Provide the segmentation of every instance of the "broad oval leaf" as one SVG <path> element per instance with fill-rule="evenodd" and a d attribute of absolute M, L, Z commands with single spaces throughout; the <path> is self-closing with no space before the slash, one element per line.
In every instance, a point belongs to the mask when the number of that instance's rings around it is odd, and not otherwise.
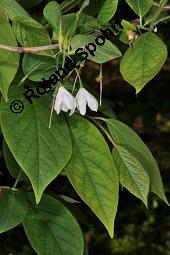
<path fill-rule="evenodd" d="M 79 19 L 79 15 L 76 13 L 70 13 L 72 14 L 63 15 L 62 20 L 62 36 L 65 40 L 66 39 L 74 35 L 77 28 Z"/>
<path fill-rule="evenodd" d="M 153 4 L 153 0 L 126 0 L 127 3 L 133 10 L 137 15 L 143 17 L 149 10 Z"/>
<path fill-rule="evenodd" d="M 83 8 L 88 4 L 88 0 L 86 0 L 80 9 L 79 12 L 75 13 L 72 13 L 65 15 L 62 16 L 61 12 L 61 8 L 59 4 L 53 1 L 47 4 L 47 5 L 44 10 L 43 14 L 46 19 L 51 25 L 55 32 L 58 38 L 59 43 L 63 43 L 63 40 L 66 39 L 74 33 L 76 29 L 78 24 L 79 16 Z"/>
<path fill-rule="evenodd" d="M 139 161 L 148 174 L 150 178 L 151 191 L 161 198 L 164 202 L 168 204 L 164 191 L 161 177 L 158 166 L 149 149 L 148 148 L 137 134 L 137 133 L 130 128 L 128 126 L 121 122 L 113 119 L 110 119 L 106 122 L 114 141 L 116 144 L 124 147 Z"/>
<path fill-rule="evenodd" d="M 37 206 L 35 205 L 30 209 L 24 222 L 24 228 L 26 232 L 28 238 L 32 246 L 36 252 L 40 255 L 69 255 L 67 254 L 74 255 L 83 255 L 84 246 L 83 241 L 83 236 L 80 228 L 74 217 L 72 215 L 60 202 L 53 198 L 47 195 L 43 195 L 41 202 Z"/>
<path fill-rule="evenodd" d="M 89 15 L 82 13 L 81 13 L 79 17 L 78 28 L 78 32 L 79 30 L 81 34 L 89 34 L 93 32 L 95 31 L 93 30 L 98 30 L 99 28 L 97 21 L 97 19 Z"/>
<path fill-rule="evenodd" d="M 90 0 L 90 4 L 85 8 L 83 12 L 91 16 L 96 16 L 100 11 L 102 7 L 106 0 Z"/>
<path fill-rule="evenodd" d="M 67 176 L 77 192 L 80 196 L 88 205 L 105 226 L 107 229 L 111 237 L 113 237 L 114 227 L 114 221 L 117 209 L 118 199 L 118 177 L 116 169 L 113 162 L 112 156 L 106 143 L 104 139 L 98 129 L 85 119 L 76 115 L 68 119 L 72 138 L 73 146 L 73 152 L 72 157 L 67 166 L 66 169 Z"/>
<path fill-rule="evenodd" d="M 49 129 L 50 110 L 52 97 L 46 94 L 34 100 L 33 104 L 30 104 L 23 95 L 24 89 L 17 87 L 10 90 L 10 103 L 1 102 L 1 107 L 0 118 L 2 131 L 5 139 L 13 155 L 22 169 L 29 178 L 33 187 L 35 194 L 37 203 L 38 203 L 44 190 L 50 182 L 58 176 L 67 163 L 71 156 L 72 149 L 69 131 L 65 120 L 61 114 L 58 118 L 56 114 L 53 114 L 52 125 Z M 24 103 L 24 109 L 22 113 L 18 114 L 13 113 L 10 109 L 10 104 L 17 99 Z"/>
<path fill-rule="evenodd" d="M 149 191 L 150 181 L 149 177 L 147 173 L 139 161 L 125 148 L 121 146 L 117 145 L 116 145 L 113 150 L 113 156 L 114 162 L 117 168 L 119 173 L 120 183 L 128 190 L 134 195 L 143 201 L 147 208 L 147 200 Z"/>
<path fill-rule="evenodd" d="M 51 40 L 48 33 L 44 27 L 39 23 L 33 19 L 28 17 L 24 17 L 20 16 L 22 17 L 17 17 L 13 19 L 12 23 L 14 32 L 17 39 L 20 44 L 25 47 L 33 47 L 40 46 L 49 45 L 51 44 Z"/>
<path fill-rule="evenodd" d="M 28 211 L 28 209 L 27 196 L 21 191 L 19 191 L 11 189 L 1 189 L 0 192 L 1 192 L 0 199 L 0 233 L 2 233 L 17 226 L 18 225 L 23 221 Z"/>
<path fill-rule="evenodd" d="M 24 10 L 24 8 L 20 7 L 22 6 L 18 4 L 17 1 L 13 0 L 0 0 L 0 12 L 1 12 L 10 19 L 12 20 L 14 17 L 21 16 L 28 16 L 29 18 L 29 14 Z"/>
<path fill-rule="evenodd" d="M 22 66 L 23 71 L 25 75 L 25 78 L 28 78 L 29 80 L 37 82 L 38 81 L 42 81 L 43 77 L 46 80 L 48 80 L 51 75 L 56 72 L 57 66 L 58 62 L 59 64 L 59 57 L 58 60 L 54 58 L 51 56 L 42 55 L 32 54 L 25 54 L 23 59 Z M 61 64 L 61 61 L 60 62 Z"/>
<path fill-rule="evenodd" d="M 61 35 L 62 18 L 62 17 L 60 5 L 57 3 L 53 1 L 51 2 L 49 2 L 44 9 L 43 14 L 46 19 L 51 25 L 56 33 L 56 35 L 58 36 L 58 40 Z"/>
<path fill-rule="evenodd" d="M 137 93 L 141 91 L 141 90 L 160 70 L 164 64 L 167 58 L 167 48 L 166 46 L 160 38 L 156 35 L 153 33 L 149 32 L 140 36 L 136 41 L 133 46 L 129 48 L 123 57 L 121 62 L 120 69 L 121 73 L 123 76 L 123 78 L 135 88 Z"/>
<path fill-rule="evenodd" d="M 19 60 L 20 58 L 18 53 L 16 53 L 8 51 L 0 50 L 0 90 L 2 93 L 2 94 L 6 101 L 7 101 L 7 96 L 9 87 L 17 72 L 19 65 Z M 1 33 L 0 40 L 0 44 L 6 45 L 17 46 L 17 43 L 12 29 L 10 25 L 7 17 L 0 13 L 0 29 Z"/>
<path fill-rule="evenodd" d="M 71 45 L 73 50 L 77 50 L 78 48 L 82 48 L 81 52 L 85 51 L 86 52 L 88 53 L 88 59 L 101 64 L 111 60 L 117 58 L 121 57 L 122 55 L 118 48 L 114 45 L 109 40 L 105 40 L 105 41 L 104 45 L 100 46 L 99 46 L 95 43 L 95 39 L 97 39 L 93 36 L 81 35 L 77 35 L 73 37 L 71 41 Z M 88 44 L 94 44 L 94 46 L 89 46 L 89 47 L 93 52 L 93 47 L 97 47 L 94 50 L 94 55 L 89 54 L 91 53 L 84 47 L 87 46 L 88 48 Z"/>
<path fill-rule="evenodd" d="M 118 4 L 118 0 L 106 0 L 99 13 L 97 19 L 99 24 L 102 25 L 106 24 L 115 14 L 117 9 Z"/>

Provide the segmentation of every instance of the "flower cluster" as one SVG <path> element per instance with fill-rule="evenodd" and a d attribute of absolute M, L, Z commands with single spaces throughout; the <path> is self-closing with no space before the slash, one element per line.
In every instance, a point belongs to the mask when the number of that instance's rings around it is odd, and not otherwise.
<path fill-rule="evenodd" d="M 98 108 L 98 102 L 95 97 L 88 92 L 85 88 L 80 88 L 76 96 L 77 97 L 75 97 L 62 86 L 59 89 L 57 94 L 54 99 L 54 110 L 59 114 L 61 110 L 65 112 L 68 112 L 70 109 L 70 115 L 71 115 L 75 112 L 76 108 L 77 108 L 81 115 L 85 115 L 86 113 L 86 109 L 87 105 L 93 111 L 97 112 Z"/>

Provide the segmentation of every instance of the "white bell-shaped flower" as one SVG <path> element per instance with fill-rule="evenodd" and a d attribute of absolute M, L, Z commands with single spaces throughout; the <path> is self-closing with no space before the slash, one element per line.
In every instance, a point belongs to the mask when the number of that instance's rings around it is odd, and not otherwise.
<path fill-rule="evenodd" d="M 66 90 L 62 85 L 59 89 L 57 94 L 54 100 L 54 109 L 57 113 L 58 114 L 59 114 L 61 110 L 65 112 L 68 112 L 68 110 L 72 111 L 70 113 L 71 116 L 73 114 L 76 108 L 76 101 L 72 94 Z"/>
<path fill-rule="evenodd" d="M 98 108 L 98 102 L 95 97 L 91 94 L 84 88 L 80 88 L 76 96 L 77 109 L 79 110 L 81 115 L 85 115 L 86 113 L 86 106 L 88 105 L 89 108 L 93 111 L 97 112 Z"/>

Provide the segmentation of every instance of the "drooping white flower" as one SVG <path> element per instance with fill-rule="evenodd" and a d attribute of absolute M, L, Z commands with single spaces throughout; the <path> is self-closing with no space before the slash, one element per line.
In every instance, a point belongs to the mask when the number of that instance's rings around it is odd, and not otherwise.
<path fill-rule="evenodd" d="M 54 109 L 57 113 L 58 114 L 59 114 L 61 110 L 65 112 L 68 112 L 68 110 L 72 111 L 70 113 L 71 116 L 73 114 L 76 108 L 76 101 L 73 95 L 69 92 L 68 92 L 62 85 L 59 89 L 57 94 L 54 100 Z"/>
<path fill-rule="evenodd" d="M 98 108 L 98 102 L 95 97 L 91 94 L 84 88 L 80 88 L 76 96 L 77 109 L 79 110 L 81 115 L 85 115 L 86 113 L 86 106 L 88 105 L 89 108 L 93 111 L 97 112 Z"/>

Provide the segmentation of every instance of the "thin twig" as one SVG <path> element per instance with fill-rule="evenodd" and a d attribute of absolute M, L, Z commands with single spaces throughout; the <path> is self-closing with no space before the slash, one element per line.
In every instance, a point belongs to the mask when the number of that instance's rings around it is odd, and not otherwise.
<path fill-rule="evenodd" d="M 22 53 L 36 53 L 44 51 L 57 49 L 59 48 L 59 44 L 55 44 L 42 46 L 32 47 L 12 47 L 14 46 L 0 44 L 0 51 L 1 49 L 4 50 L 13 52 Z M 163 10 L 168 11 L 170 10 L 170 5 L 166 5 L 162 7 Z M 95 36 L 97 36 L 102 35 L 101 31 L 97 31 L 92 34 Z M 139 22 L 139 20 L 137 19 L 132 22 L 140 23 Z"/>
<path fill-rule="evenodd" d="M 7 45 L 4 45 L 0 44 L 0 49 L 13 52 L 22 53 L 36 53 L 44 51 L 58 49 L 59 47 L 59 45 L 57 44 L 47 45 L 43 46 L 31 47 L 15 47 Z"/>

